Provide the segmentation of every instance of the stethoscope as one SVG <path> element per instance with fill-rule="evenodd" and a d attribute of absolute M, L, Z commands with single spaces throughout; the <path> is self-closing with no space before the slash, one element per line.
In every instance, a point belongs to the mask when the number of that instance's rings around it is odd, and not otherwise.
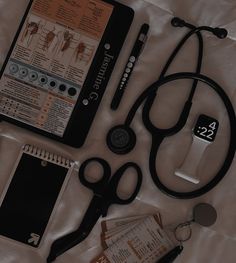
<path fill-rule="evenodd" d="M 183 199 L 194 198 L 204 194 L 209 191 L 218 184 L 221 179 L 225 176 L 234 158 L 236 143 L 236 119 L 234 109 L 229 98 L 222 88 L 215 81 L 204 75 L 200 74 L 203 54 L 203 41 L 201 31 L 208 31 L 212 33 L 221 40 L 227 36 L 227 30 L 220 28 L 214 28 L 206 26 L 196 27 L 178 18 L 173 18 L 171 22 L 174 27 L 188 27 L 190 30 L 179 43 L 169 58 L 160 75 L 159 80 L 155 82 L 142 93 L 137 99 L 129 111 L 124 124 L 118 125 L 114 127 L 108 132 L 107 139 L 107 144 L 110 150 L 117 154 L 125 154 L 131 151 L 134 147 L 136 143 L 136 136 L 132 128 L 130 127 L 132 122 L 139 107 L 144 103 L 142 115 L 143 124 L 150 133 L 152 137 L 152 143 L 149 158 L 149 168 L 151 176 L 154 182 L 159 189 L 166 194 L 172 197 Z M 198 81 L 205 83 L 215 91 L 221 99 L 225 107 L 228 114 L 230 126 L 230 141 L 224 163 L 218 171 L 214 178 L 209 181 L 206 185 L 196 190 L 188 192 L 178 192 L 170 189 L 161 182 L 156 170 L 156 159 L 158 150 L 164 139 L 177 133 L 185 126 L 187 120 L 192 106 L 192 102 L 196 89 Z M 167 129 L 161 129 L 153 125 L 152 121 L 150 119 L 150 112 L 157 95 L 157 91 L 162 85 L 181 79 L 190 79 L 194 80 L 192 87 L 178 120 L 174 126 Z M 183 72 L 173 74 L 166 76 L 165 75 L 169 67 L 180 50 L 186 42 L 193 34 L 196 34 L 198 38 L 198 59 L 195 73 Z"/>

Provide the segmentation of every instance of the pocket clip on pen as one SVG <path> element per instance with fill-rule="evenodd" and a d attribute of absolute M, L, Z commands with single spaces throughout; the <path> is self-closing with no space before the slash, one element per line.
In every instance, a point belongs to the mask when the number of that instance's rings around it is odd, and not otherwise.
<path fill-rule="evenodd" d="M 149 29 L 149 25 L 145 23 L 145 24 L 142 25 L 137 38 L 130 54 L 121 78 L 115 93 L 111 103 L 111 109 L 115 111 L 118 107 L 120 103 L 122 98 L 129 79 L 134 67 L 136 62 L 144 47 Z"/>

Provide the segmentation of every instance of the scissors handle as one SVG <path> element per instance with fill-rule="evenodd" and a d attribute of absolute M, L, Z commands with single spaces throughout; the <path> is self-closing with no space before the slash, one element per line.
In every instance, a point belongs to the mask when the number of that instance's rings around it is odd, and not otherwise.
<path fill-rule="evenodd" d="M 106 190 L 106 195 L 108 195 L 106 199 L 111 201 L 109 202 L 111 203 L 122 204 L 122 205 L 131 203 L 136 197 L 141 187 L 142 183 L 142 173 L 140 168 L 137 164 L 132 162 L 127 162 L 129 163 L 126 163 L 117 170 L 111 179 L 108 186 Z M 129 168 L 131 168 L 135 169 L 137 176 L 137 181 L 136 186 L 132 194 L 129 198 L 125 199 L 120 198 L 117 192 L 119 184 L 120 181 L 122 177 Z"/>
<path fill-rule="evenodd" d="M 86 187 L 92 190 L 93 190 L 93 192 L 97 194 L 101 193 L 101 195 L 104 188 L 104 187 L 108 182 L 111 175 L 111 169 L 109 165 L 105 160 L 100 158 L 95 157 L 87 160 L 80 166 L 79 173 L 79 178 L 81 183 Z M 90 182 L 86 179 L 85 172 L 86 167 L 93 162 L 95 162 L 100 164 L 103 170 L 103 174 L 101 179 L 100 179 L 96 182 Z"/>

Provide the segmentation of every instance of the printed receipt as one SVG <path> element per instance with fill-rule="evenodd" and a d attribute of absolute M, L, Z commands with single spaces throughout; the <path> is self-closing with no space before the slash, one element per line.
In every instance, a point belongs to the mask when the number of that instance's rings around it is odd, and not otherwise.
<path fill-rule="evenodd" d="M 64 134 L 82 88 L 111 15 L 113 11 L 113 6 L 100 0 L 34 0 L 15 45 L 0 82 L 0 107 L 1 113 L 19 121 L 56 135 L 62 137 Z"/>
<path fill-rule="evenodd" d="M 159 219 L 154 216 L 149 216 L 141 223 L 136 226 L 129 232 L 123 237 L 107 249 L 97 258 L 90 263 L 154 263 L 169 251 L 175 247 L 175 244 L 169 238 L 166 233 L 162 229 L 158 223 Z"/>

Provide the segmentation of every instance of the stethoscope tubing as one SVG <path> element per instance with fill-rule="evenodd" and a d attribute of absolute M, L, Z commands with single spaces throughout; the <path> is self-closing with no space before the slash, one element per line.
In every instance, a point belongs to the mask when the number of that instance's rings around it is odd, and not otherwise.
<path fill-rule="evenodd" d="M 129 128 L 139 107 L 144 103 L 142 114 L 142 117 L 145 128 L 151 133 L 152 138 L 152 142 L 149 160 L 149 167 L 152 179 L 159 189 L 166 194 L 172 197 L 182 199 L 188 199 L 197 197 L 204 194 L 217 185 L 227 172 L 233 160 L 236 147 L 236 136 L 234 137 L 236 133 L 236 119 L 234 109 L 229 98 L 222 88 L 214 81 L 205 75 L 200 74 L 202 64 L 203 52 L 203 39 L 200 31 L 209 31 L 219 38 L 224 38 L 228 35 L 226 29 L 208 27 L 206 26 L 196 27 L 183 21 L 183 20 L 174 18 L 172 21 L 172 25 L 176 27 L 188 27 L 190 30 L 181 40 L 168 59 L 160 75 L 158 80 L 145 90 L 141 94 L 136 100 L 127 115 L 124 125 Z M 156 164 L 157 152 L 162 141 L 167 137 L 175 134 L 181 130 L 185 125 L 189 115 L 192 105 L 192 101 L 199 81 L 206 84 L 214 90 L 222 100 L 228 113 L 230 124 L 230 140 L 226 158 L 224 163 L 213 179 L 212 179 L 205 185 L 196 190 L 188 192 L 178 192 L 170 189 L 162 183 L 158 176 L 156 169 Z M 153 104 L 157 95 L 157 91 L 162 86 L 174 80 L 190 79 L 193 80 L 192 87 L 184 105 L 181 113 L 175 125 L 166 129 L 161 129 L 153 125 L 149 115 Z M 181 72 L 165 76 L 171 64 L 180 50 L 186 42 L 193 34 L 196 34 L 198 41 L 198 58 L 195 73 L 187 72 Z"/>
<path fill-rule="evenodd" d="M 213 33 L 214 35 L 214 28 L 206 26 L 195 27 L 189 24 L 186 24 L 187 27 L 191 29 L 182 39 L 177 46 L 170 56 L 165 65 L 159 77 L 159 79 L 163 78 L 175 58 L 180 50 L 189 38 L 194 34 L 196 34 L 198 38 L 199 45 L 198 50 L 198 59 L 195 73 L 200 73 L 202 63 L 203 51 L 203 40 L 200 32 L 203 31 L 208 31 Z M 151 84 L 151 86 L 142 92 L 133 105 L 128 113 L 128 114 L 125 121 L 125 125 L 128 126 L 130 125 L 138 109 L 147 97 L 151 94 L 151 90 L 153 89 Z M 197 83 L 197 81 L 194 81 L 189 97 L 191 100 L 194 95 L 196 89 Z"/>
<path fill-rule="evenodd" d="M 187 26 L 192 28 L 191 29 L 185 36 L 184 36 L 170 56 L 165 65 L 159 77 L 159 79 L 163 78 L 170 66 L 173 61 L 182 47 L 183 47 L 186 42 L 193 34 L 197 34 L 199 44 L 198 51 L 198 59 L 196 69 L 196 73 L 200 73 L 202 63 L 203 51 L 203 40 L 200 31 L 205 30 L 211 31 L 212 33 L 212 28 L 208 27 L 196 27 L 189 25 Z M 137 111 L 140 106 L 149 95 L 151 94 L 152 86 L 151 86 L 145 90 L 140 95 L 135 102 L 128 113 L 128 114 L 125 121 L 125 125 L 128 126 L 130 125 Z M 197 81 L 194 81 L 193 86 L 191 90 L 191 95 L 189 96 L 193 97 L 197 84 Z"/>
<path fill-rule="evenodd" d="M 160 145 L 164 138 L 170 135 L 163 132 L 158 132 L 155 127 L 149 126 L 148 129 L 152 136 L 152 144 L 149 159 L 149 167 L 152 178 L 158 188 L 163 192 L 169 196 L 176 198 L 183 199 L 188 199 L 195 198 L 204 194 L 209 191 L 219 183 L 225 175 L 229 169 L 232 162 L 234 158 L 236 146 L 236 119 L 234 109 L 232 104 L 230 100 L 225 92 L 215 81 L 204 75 L 196 73 L 183 72 L 172 74 L 167 76 L 154 83 L 151 87 L 154 89 L 158 88 L 163 85 L 175 80 L 190 79 L 196 80 L 202 82 L 206 84 L 214 90 L 222 100 L 228 114 L 230 125 L 230 138 L 229 145 L 225 161 L 213 179 L 209 181 L 206 185 L 196 190 L 188 192 L 180 192 L 174 191 L 165 186 L 161 181 L 158 176 L 156 169 L 156 162 L 157 152 Z M 143 118 L 149 118 L 150 109 L 144 106 Z M 180 126 L 184 126 L 186 120 L 183 119 Z M 152 93 L 154 97 L 156 94 Z"/>

